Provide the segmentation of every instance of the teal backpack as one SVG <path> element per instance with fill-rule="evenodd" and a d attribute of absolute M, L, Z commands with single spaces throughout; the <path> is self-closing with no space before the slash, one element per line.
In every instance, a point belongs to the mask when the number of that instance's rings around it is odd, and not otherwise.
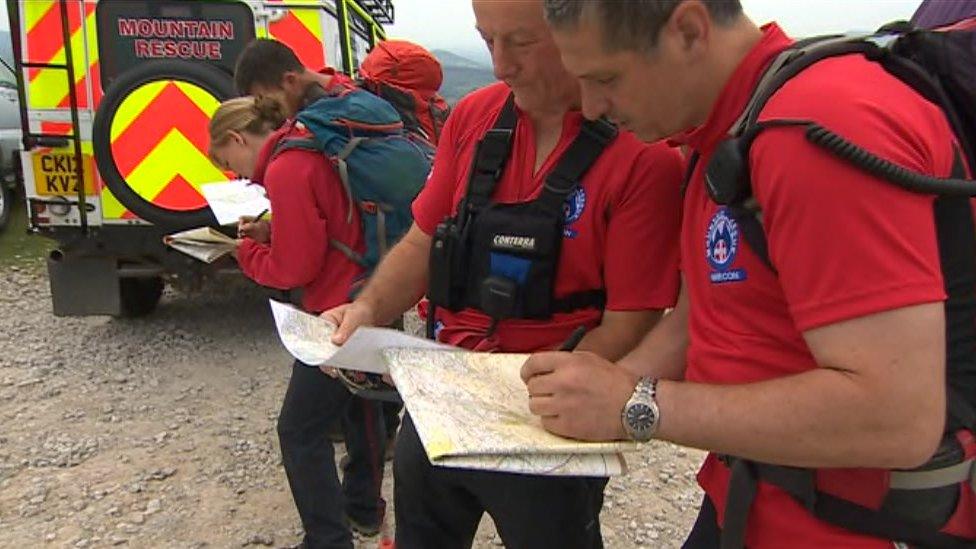
<path fill-rule="evenodd" d="M 326 155 L 335 166 L 350 203 L 359 210 L 366 247 L 365 254 L 358 254 L 349 244 L 330 239 L 331 245 L 365 268 L 368 276 L 386 253 L 409 229 L 413 222 L 411 204 L 425 183 L 431 167 L 434 149 L 427 141 L 405 130 L 399 112 L 387 101 L 363 89 L 353 88 L 326 91 L 316 87 L 316 94 L 296 116 L 297 121 L 309 130 L 313 138 L 282 140 L 274 154 L 295 148 L 319 151 Z M 346 221 L 352 223 L 351 209 Z"/>

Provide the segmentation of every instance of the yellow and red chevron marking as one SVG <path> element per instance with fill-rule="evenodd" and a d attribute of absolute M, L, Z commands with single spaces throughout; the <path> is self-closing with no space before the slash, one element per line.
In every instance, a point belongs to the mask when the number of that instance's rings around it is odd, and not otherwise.
<path fill-rule="evenodd" d="M 91 0 L 68 0 L 67 7 L 75 79 L 74 84 L 79 106 L 85 108 L 96 105 L 102 94 L 99 72 L 95 14 L 95 2 Z M 65 63 L 65 43 L 62 38 L 62 24 L 59 3 L 55 0 L 32 0 L 22 3 L 26 42 L 25 62 Z M 70 105 L 69 91 L 66 71 L 57 69 L 41 69 L 33 68 L 28 70 L 27 77 L 28 82 L 27 91 L 29 107 L 33 109 L 64 108 Z M 93 98 L 88 98 L 87 87 L 90 74 Z M 86 59 L 86 37 L 87 41 L 87 64 Z"/>
<path fill-rule="evenodd" d="M 269 23 L 270 36 L 290 46 L 296 53 L 303 65 L 316 71 L 326 66 L 325 47 L 323 43 L 323 31 L 321 18 L 325 12 L 316 0 L 311 0 L 303 3 L 309 4 L 309 8 L 291 8 L 283 18 Z M 289 0 L 289 4 L 296 3 Z"/>
<path fill-rule="evenodd" d="M 111 147 L 114 162 L 128 186 L 143 198 L 161 208 L 178 211 L 194 210 L 205 206 L 206 202 L 198 189 L 204 183 L 226 180 L 227 176 L 210 161 L 206 152 L 209 144 L 208 127 L 209 119 L 219 104 L 218 100 L 202 88 L 186 82 L 171 80 L 162 80 L 145 84 L 135 90 L 123 100 L 116 113 L 111 126 Z M 103 193 L 102 208 L 106 219 L 133 218 L 111 193 Z"/>

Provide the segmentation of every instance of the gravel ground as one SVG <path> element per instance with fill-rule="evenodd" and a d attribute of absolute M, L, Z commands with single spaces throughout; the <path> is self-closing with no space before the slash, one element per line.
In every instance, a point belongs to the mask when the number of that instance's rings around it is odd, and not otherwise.
<path fill-rule="evenodd" d="M 70 319 L 52 317 L 46 277 L 39 262 L 0 265 L 0 547 L 205 547 L 288 546 L 298 542 L 301 532 L 280 463 L 274 424 L 291 363 L 278 343 L 263 293 L 243 282 L 233 282 L 192 297 L 167 292 L 158 311 L 146 319 L 120 320 L 101 317 Z M 607 547 L 679 547 L 691 523 L 701 496 L 693 477 L 702 453 L 655 442 L 629 458 L 630 474 L 610 481 L 602 519 Z M 502 545 L 487 517 L 478 533 L 476 548 Z M 357 540 L 360 547 L 377 547 L 377 538 Z M 391 502 L 392 479 L 388 469 L 384 489 Z"/>

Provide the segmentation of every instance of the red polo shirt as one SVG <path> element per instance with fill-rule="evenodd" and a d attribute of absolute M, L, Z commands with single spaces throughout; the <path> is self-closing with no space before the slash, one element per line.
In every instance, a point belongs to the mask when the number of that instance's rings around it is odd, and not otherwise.
<path fill-rule="evenodd" d="M 301 124 L 286 123 L 284 127 L 273 134 L 260 151 L 252 180 L 265 186 L 272 208 L 270 244 L 261 244 L 247 237 L 239 247 L 238 262 L 245 275 L 261 285 L 279 289 L 302 289 L 302 306 L 307 311 L 320 312 L 347 302 L 351 286 L 363 273 L 363 269 L 329 244 L 329 239 L 335 239 L 362 253 L 365 249 L 358 212 L 354 208 L 352 222 L 346 222 L 350 205 L 335 168 L 322 153 L 296 149 L 283 151 L 272 158 L 272 153 L 281 139 L 306 139 L 312 136 Z"/>
<path fill-rule="evenodd" d="M 587 172 L 578 191 L 567 198 L 567 221 L 555 285 L 556 297 L 605 287 L 608 310 L 631 311 L 673 307 L 678 289 L 677 242 L 680 220 L 679 191 L 683 168 L 679 153 L 662 143 L 649 146 L 638 141 L 632 134 L 622 132 Z M 500 82 L 472 93 L 458 103 L 443 129 L 430 179 L 413 205 L 414 221 L 429 235 L 444 218 L 453 215 L 466 189 L 476 144 L 495 121 L 511 90 Z M 492 200 L 505 203 L 527 202 L 539 196 L 545 178 L 579 132 L 583 118 L 579 111 L 566 112 L 559 142 L 537 173 L 533 174 L 536 155 L 534 130 L 529 117 L 520 111 L 511 153 Z M 585 310 L 555 315 L 550 321 L 502 320 L 496 331 L 500 351 L 525 352 L 556 347 L 581 323 L 593 327 L 599 324 L 600 310 Z M 443 324 L 439 339 L 470 348 L 480 343 L 490 321 L 483 313 L 468 309 L 455 314 L 438 308 L 437 319 Z"/>
<path fill-rule="evenodd" d="M 802 128 L 770 129 L 758 137 L 751 148 L 750 161 L 753 189 L 762 207 L 771 260 L 779 275 L 767 268 L 745 242 L 738 225 L 707 197 L 701 175 L 716 144 L 739 116 L 763 70 L 791 41 L 776 25 L 768 25 L 761 40 L 733 73 L 706 123 L 680 139 L 703 154 L 686 194 L 681 242 L 682 266 L 692 303 L 686 377 L 691 381 L 719 384 L 744 383 L 791 375 L 818 367 L 801 334 L 807 330 L 878 312 L 944 300 L 931 197 L 914 194 L 868 175 L 805 141 Z M 821 61 L 788 82 L 766 105 L 760 119 L 812 119 L 876 154 L 910 170 L 942 177 L 950 174 L 953 157 L 951 132 L 941 111 L 875 64 L 855 55 Z M 762 483 L 750 516 L 746 544 L 751 548 L 890 548 L 890 542 L 854 535 L 815 519 L 783 491 Z M 709 456 L 698 478 L 722 517 L 730 471 L 713 456 Z M 846 471 L 852 475 L 871 474 L 863 471 Z"/>

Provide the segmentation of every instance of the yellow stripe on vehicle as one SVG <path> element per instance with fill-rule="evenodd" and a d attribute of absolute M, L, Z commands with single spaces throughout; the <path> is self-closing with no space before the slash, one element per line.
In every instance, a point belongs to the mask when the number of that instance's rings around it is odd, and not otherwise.
<path fill-rule="evenodd" d="M 173 129 L 166 136 L 139 164 L 126 179 L 129 186 L 146 200 L 151 201 L 166 187 L 173 178 L 179 175 L 198 190 L 203 183 L 227 180 L 226 175 L 220 170 L 178 130 Z"/>
<path fill-rule="evenodd" d="M 128 211 L 107 187 L 103 187 L 100 195 L 102 215 L 103 219 L 110 219 L 115 220 L 122 219 L 123 215 Z"/>
<path fill-rule="evenodd" d="M 321 10 L 299 9 L 295 9 L 290 12 L 311 34 L 321 41 L 323 34 L 321 18 Z"/>
<path fill-rule="evenodd" d="M 66 80 L 63 71 L 45 69 L 39 72 L 33 80 L 31 80 L 27 89 L 28 103 L 31 109 L 36 109 L 55 108 L 61 100 L 67 93 Z"/>
<path fill-rule="evenodd" d="M 48 11 L 54 8 L 56 4 L 56 0 L 32 0 L 20 3 L 23 7 L 24 22 L 27 33 L 46 15 Z"/>
<path fill-rule="evenodd" d="M 221 102 L 208 91 L 196 85 L 182 81 L 174 81 L 174 84 L 204 113 L 209 117 L 214 113 Z"/>
<path fill-rule="evenodd" d="M 122 101 L 113 118 L 110 135 L 110 141 L 114 142 L 138 117 L 156 98 L 171 81 L 162 80 L 145 84 L 134 90 Z"/>
<path fill-rule="evenodd" d="M 88 52 L 89 68 L 99 61 L 99 52 L 97 42 L 97 22 L 94 10 L 93 12 L 86 17 L 85 25 L 84 25 L 88 43 Z"/>
<path fill-rule="evenodd" d="M 57 108 L 70 92 L 67 83 L 67 73 L 61 69 L 48 69 L 40 69 L 28 86 L 29 107 L 35 109 Z M 94 12 L 86 18 L 84 27 L 91 38 L 88 45 L 90 63 L 86 64 L 85 47 L 85 31 L 81 25 L 72 33 L 70 43 L 73 55 L 72 63 L 76 85 L 84 80 L 88 75 L 88 70 L 98 59 L 97 44 L 95 39 L 96 25 Z M 62 47 L 51 59 L 42 61 L 56 64 L 63 64 L 66 59 L 66 50 Z M 84 97 L 78 97 L 80 104 L 89 104 Z M 56 38 L 60 41 L 60 35 Z"/>

